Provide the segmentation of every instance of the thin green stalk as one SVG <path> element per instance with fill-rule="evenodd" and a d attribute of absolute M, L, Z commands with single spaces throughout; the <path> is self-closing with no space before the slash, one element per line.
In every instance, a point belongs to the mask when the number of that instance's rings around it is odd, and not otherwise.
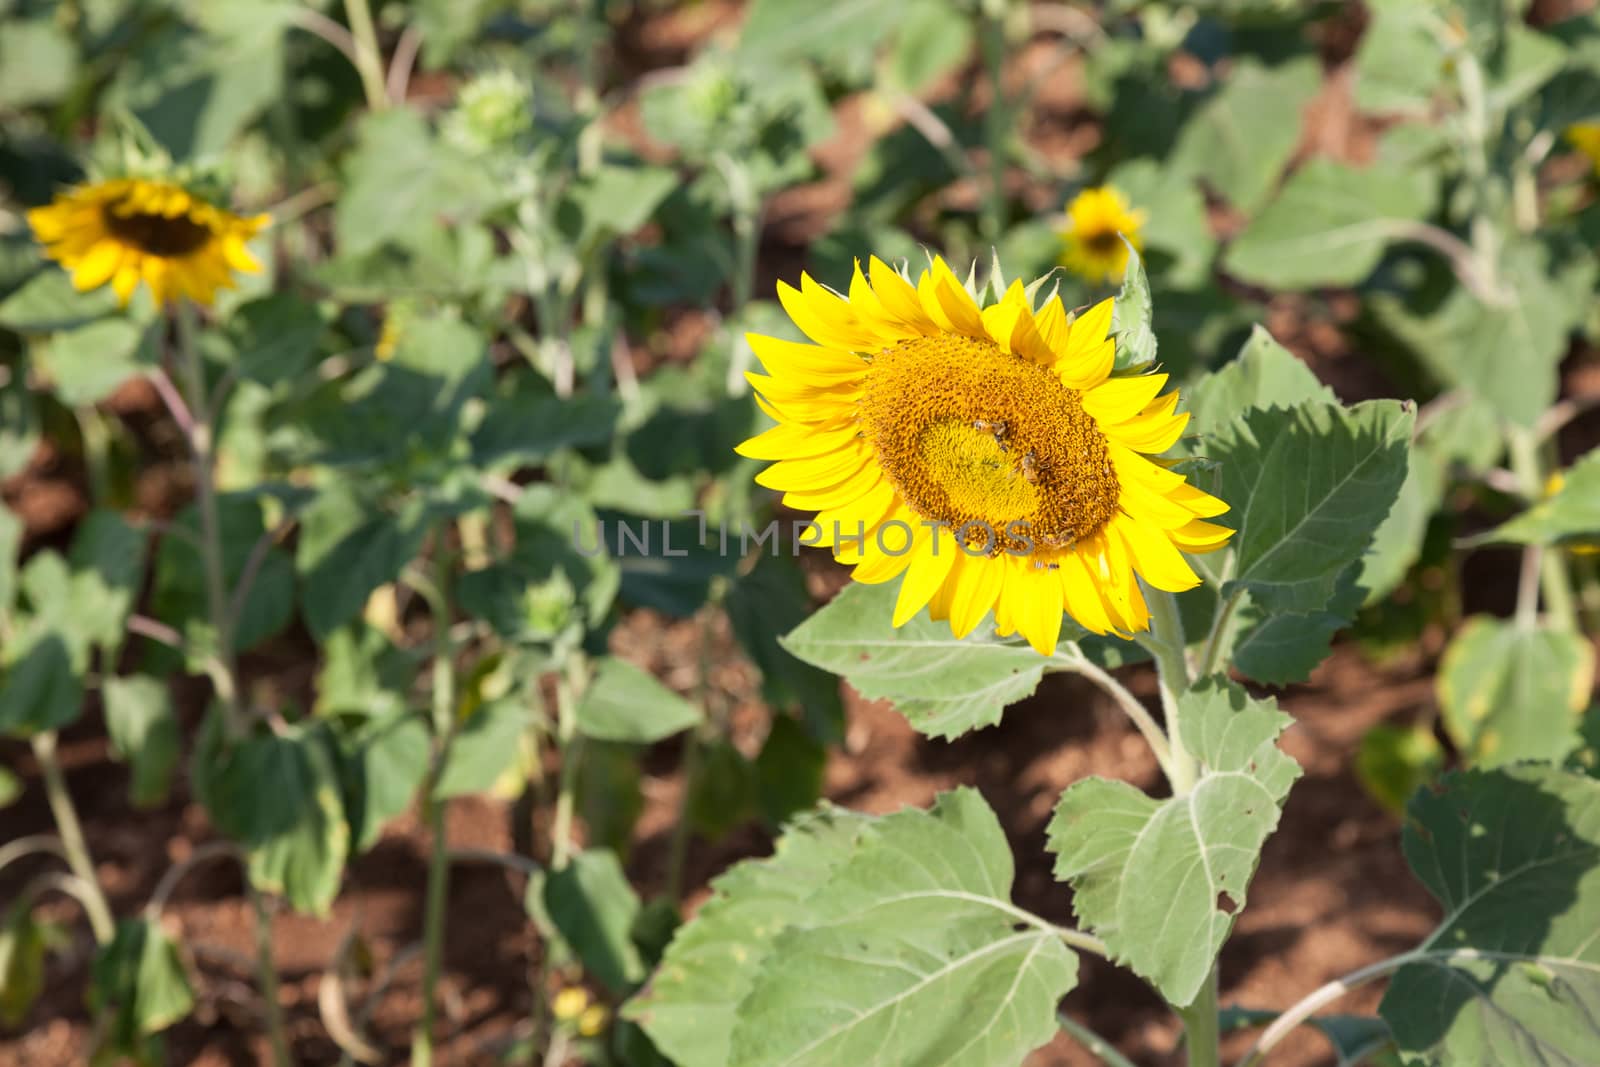
<path fill-rule="evenodd" d="M 279 999 L 277 977 L 272 958 L 272 937 L 270 919 L 264 897 L 252 882 L 247 866 L 244 881 L 254 913 L 258 991 L 263 1003 L 263 1015 L 275 1067 L 290 1067 L 293 1063 L 282 1009 Z"/>
<path fill-rule="evenodd" d="M 208 404 L 203 364 L 196 344 L 194 310 L 189 304 L 180 301 L 176 310 L 177 356 L 190 418 L 186 430 L 194 460 L 195 493 L 200 522 L 200 546 L 204 571 L 208 609 L 217 651 L 207 660 L 208 671 L 225 713 L 229 736 L 240 737 L 245 730 L 245 715 L 240 699 L 220 529 L 214 481 L 213 414 Z"/>
<path fill-rule="evenodd" d="M 572 832 L 578 772 L 581 758 L 582 738 L 577 729 L 577 703 L 582 687 L 586 666 L 582 652 L 574 652 L 570 658 L 565 672 L 557 681 L 558 716 L 557 735 L 561 764 L 556 808 L 552 830 L 551 869 L 558 870 L 564 868 L 570 860 L 572 849 Z"/>
<path fill-rule="evenodd" d="M 77 813 L 56 755 L 57 735 L 52 730 L 36 735 L 32 740 L 32 749 L 41 769 L 48 801 L 55 820 L 67 861 L 75 876 L 90 889 L 82 899 L 97 943 L 104 945 L 110 943 L 115 934 L 115 923 L 103 890 L 97 880 L 93 864 Z"/>
<path fill-rule="evenodd" d="M 1565 564 L 1560 553 L 1543 549 L 1538 546 L 1528 546 L 1525 550 L 1524 567 L 1525 586 L 1537 575 L 1539 589 L 1542 593 L 1546 610 L 1553 624 L 1567 629 L 1577 629 L 1578 614 Z M 1519 427 L 1508 426 L 1505 432 L 1507 448 L 1511 467 L 1522 487 L 1523 494 L 1529 503 L 1536 502 L 1543 497 L 1546 471 L 1540 458 L 1534 434 Z M 1519 589 L 1518 621 L 1531 626 L 1537 605 L 1529 607 Z"/>
<path fill-rule="evenodd" d="M 719 154 L 715 161 L 727 184 L 733 212 L 732 223 L 735 235 L 735 257 L 730 281 L 732 302 L 729 318 L 738 324 L 753 294 L 755 273 L 762 227 L 763 204 L 746 167 L 727 154 Z M 726 379 L 726 389 L 730 396 L 741 396 L 749 386 L 745 378 L 752 352 L 741 331 L 732 340 L 732 351 Z"/>
<path fill-rule="evenodd" d="M 1093 1055 L 1110 1067 L 1134 1067 L 1133 1063 L 1119 1052 L 1105 1039 L 1069 1016 L 1064 1012 L 1058 1012 L 1057 1019 L 1058 1025 Z"/>
<path fill-rule="evenodd" d="M 984 116 L 984 133 L 988 155 L 989 173 L 980 221 L 981 232 L 986 241 L 997 242 L 1003 229 L 1006 211 L 1005 198 L 1005 179 L 1011 130 L 1011 114 L 1005 91 L 1005 74 L 1007 55 L 1005 22 L 1008 0 L 982 0 L 981 10 L 980 40 L 983 59 L 991 90 L 991 98 Z"/>
<path fill-rule="evenodd" d="M 106 420 L 99 410 L 90 405 L 76 410 L 75 415 L 83 445 L 83 454 L 92 503 L 99 507 L 111 506 L 112 483 L 110 469 L 110 455 L 111 433 Z"/>
<path fill-rule="evenodd" d="M 1146 644 L 1155 659 L 1167 722 L 1174 773 L 1172 783 L 1174 794 L 1180 796 L 1192 791 L 1199 779 L 1199 763 L 1183 744 L 1178 696 L 1190 685 L 1191 675 L 1186 652 L 1187 643 L 1175 595 L 1150 589 L 1147 600 L 1151 613 L 1151 632 Z M 1194 1001 L 1188 1007 L 1177 1010 L 1185 1025 L 1185 1042 L 1189 1067 L 1217 1067 L 1220 1061 L 1220 1041 L 1217 992 L 1218 986 L 1217 967 L 1214 963 Z"/>
<path fill-rule="evenodd" d="M 368 0 L 345 0 L 345 8 L 355 46 L 355 66 L 361 79 L 369 108 L 374 111 L 385 109 L 389 104 L 380 50 Z"/>
<path fill-rule="evenodd" d="M 441 550 L 433 581 L 411 581 L 428 602 L 433 616 L 435 646 L 432 667 L 432 714 L 436 744 L 434 766 L 425 800 L 428 806 L 431 843 L 424 910 L 424 972 L 421 992 L 423 1009 L 412 1043 L 412 1061 L 419 1067 L 429 1067 L 433 1061 L 433 1045 L 436 1016 L 436 990 L 441 968 L 446 919 L 449 859 L 444 799 L 434 796 L 434 788 L 442 771 L 455 728 L 456 685 L 453 642 L 451 638 L 452 608 L 449 596 L 449 560 Z"/>

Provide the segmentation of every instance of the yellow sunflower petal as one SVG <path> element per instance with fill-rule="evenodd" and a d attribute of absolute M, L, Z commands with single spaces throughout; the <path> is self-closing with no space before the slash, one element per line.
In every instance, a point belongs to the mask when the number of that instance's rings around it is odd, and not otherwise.
<path fill-rule="evenodd" d="M 959 551 L 951 535 L 937 528 L 924 525 L 919 528 L 918 537 L 912 548 L 910 563 L 906 569 L 893 614 L 892 625 L 900 627 L 925 606 L 944 582 Z"/>
<path fill-rule="evenodd" d="M 1169 592 L 1183 592 L 1200 584 L 1199 578 L 1163 530 L 1130 519 L 1124 514 L 1113 519 L 1109 528 L 1119 535 L 1127 546 L 1135 568 L 1145 581 L 1156 588 Z"/>
<path fill-rule="evenodd" d="M 1136 417 L 1156 398 L 1170 377 L 1162 373 L 1150 373 L 1121 378 L 1111 379 L 1084 393 L 1082 399 L 1084 409 L 1102 423 L 1117 423 Z"/>
<path fill-rule="evenodd" d="M 849 353 L 747 332 L 745 336 L 752 350 L 769 374 L 827 388 L 862 379 L 869 368 L 859 356 Z"/>
<path fill-rule="evenodd" d="M 1040 655 L 1051 656 L 1055 652 L 1061 629 L 1064 593 L 1058 574 L 1043 564 L 1035 564 L 1022 570 L 1023 580 L 1018 589 L 1010 594 L 1019 601 L 1014 613 L 1018 629 Z"/>
<path fill-rule="evenodd" d="M 897 319 L 909 330 L 925 335 L 935 332 L 937 327 L 924 309 L 916 289 L 890 266 L 874 255 L 869 262 L 870 279 L 875 294 L 886 311 Z"/>

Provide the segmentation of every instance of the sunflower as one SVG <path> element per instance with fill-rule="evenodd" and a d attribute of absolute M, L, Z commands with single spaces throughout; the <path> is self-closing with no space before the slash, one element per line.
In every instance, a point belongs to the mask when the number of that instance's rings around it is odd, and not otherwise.
<path fill-rule="evenodd" d="M 1142 250 L 1141 230 L 1146 220 L 1145 211 L 1134 210 L 1122 192 L 1108 186 L 1084 189 L 1067 205 L 1068 227 L 1061 233 L 1064 245 L 1061 261 L 1063 266 L 1091 283 L 1121 280 L 1128 261 L 1128 248 L 1123 238 L 1137 250 Z"/>
<path fill-rule="evenodd" d="M 1565 137 L 1579 152 L 1589 159 L 1596 173 L 1600 175 L 1600 123 L 1583 123 L 1570 126 L 1565 130 Z"/>
<path fill-rule="evenodd" d="M 1148 628 L 1150 616 L 1137 579 L 1174 593 L 1199 583 L 1184 554 L 1222 548 L 1233 531 L 1205 521 L 1228 510 L 1226 504 L 1188 484 L 1184 476 L 1149 458 L 1174 446 L 1188 421 L 1161 372 L 1113 378 L 1112 301 L 1104 301 L 1074 318 L 1054 295 L 1035 313 L 1023 284 L 1015 281 L 997 302 L 982 308 L 941 258 L 914 284 L 877 258 L 870 259 L 870 283 L 858 264 L 846 299 L 803 275 L 800 290 L 779 283 L 781 304 L 813 345 L 750 334 L 748 342 L 770 375 L 749 374 L 760 407 L 779 424 L 737 446 L 743 456 L 778 461 L 757 476 L 757 483 L 783 492 L 786 506 L 817 513 L 820 541 L 864 583 L 884 583 L 904 573 L 892 622 L 900 627 L 924 607 L 963 638 L 992 610 L 1001 636 L 1021 632 L 1041 655 L 1055 652 L 1064 610 L 1093 633 L 1126 635 Z"/>
<path fill-rule="evenodd" d="M 158 305 L 185 295 L 202 306 L 211 306 L 218 288 L 233 288 L 233 271 L 256 273 L 261 268 L 245 244 L 271 220 L 266 214 L 245 218 L 215 205 L 174 181 L 138 178 L 121 178 L 78 185 L 60 193 L 50 205 L 28 211 L 28 221 L 48 256 L 70 271 L 75 288 L 85 292 L 109 283 L 125 307 L 142 278 Z"/>

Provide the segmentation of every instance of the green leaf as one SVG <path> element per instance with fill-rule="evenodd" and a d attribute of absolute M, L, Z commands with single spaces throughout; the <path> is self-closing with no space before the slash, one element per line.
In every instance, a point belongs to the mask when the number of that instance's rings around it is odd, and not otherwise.
<path fill-rule="evenodd" d="M 1402 813 L 1410 797 L 1444 768 L 1445 752 L 1431 730 L 1423 725 L 1404 727 L 1381 722 L 1363 734 L 1355 759 L 1355 773 L 1363 788 L 1384 807 L 1397 814 Z"/>
<path fill-rule="evenodd" d="M 156 923 L 147 919 L 120 919 L 112 942 L 101 948 L 92 965 L 88 999 L 97 1011 L 112 1011 L 110 1045 L 124 1051 L 139 1048 L 143 1036 L 161 1031 L 187 1016 L 194 1006 L 193 993 L 176 947 Z"/>
<path fill-rule="evenodd" d="M 383 631 L 359 619 L 330 633 L 321 649 L 323 661 L 314 682 L 315 702 L 312 710 L 319 716 L 358 715 L 374 719 L 399 713 L 407 707 L 409 689 L 416 673 L 416 662 L 412 654 L 397 647 Z"/>
<path fill-rule="evenodd" d="M 963 64 L 971 55 L 973 43 L 973 23 L 958 6 L 946 0 L 910 0 L 901 10 L 899 24 L 884 64 L 884 79 L 889 87 L 914 95 L 920 93 L 946 74 Z"/>
<path fill-rule="evenodd" d="M 374 512 L 361 501 L 339 489 L 323 493 L 304 515 L 295 563 L 301 578 L 302 607 L 308 628 L 316 640 L 326 639 L 334 630 L 358 616 L 373 591 L 398 577 L 405 565 L 418 555 L 428 527 L 415 516 L 397 517 Z"/>
<path fill-rule="evenodd" d="M 1290 720 L 1272 701 L 1254 701 L 1234 684 L 1212 678 L 1179 697 L 1179 729 L 1185 748 L 1201 763 L 1201 779 L 1187 795 L 1156 801 L 1128 784 L 1095 777 L 1078 782 L 1064 792 L 1048 829 L 1050 851 L 1057 853 L 1056 878 L 1073 884 L 1075 915 L 1104 939 L 1113 956 L 1153 983 L 1172 1005 L 1188 1005 L 1201 987 L 1246 900 L 1246 891 L 1258 863 L 1261 846 L 1277 826 L 1281 806 L 1301 769 L 1275 743 Z"/>
<path fill-rule="evenodd" d="M 429 769 L 431 754 L 430 734 L 417 714 L 398 713 L 375 719 L 364 726 L 341 755 L 340 766 L 345 809 L 351 825 L 353 854 L 364 852 L 378 841 L 386 823 L 409 808 Z"/>
<path fill-rule="evenodd" d="M 150 613 L 180 631 L 195 658 L 216 649 L 217 640 L 209 620 L 203 561 L 196 542 L 181 536 L 162 537 L 156 555 Z M 292 560 L 279 548 L 268 549 L 244 599 L 233 634 L 235 650 L 247 649 L 279 632 L 293 616 L 295 584 Z M 219 495 L 217 502 L 225 578 L 229 588 L 236 589 L 256 542 L 266 533 L 260 497 L 242 493 Z M 174 524 L 197 539 L 200 520 L 194 505 L 180 513 Z"/>
<path fill-rule="evenodd" d="M 878 46 L 899 24 L 900 12 L 870 0 L 839 0 L 820 9 L 804 0 L 755 0 L 746 13 L 739 39 L 740 59 L 753 69 L 778 69 L 797 60 L 811 60 L 835 72 L 859 75 L 870 68 L 870 61 Z"/>
<path fill-rule="evenodd" d="M 50 925 L 35 921 L 32 912 L 34 901 L 30 896 L 23 896 L 7 908 L 4 923 L 0 928 L 0 1024 L 14 1029 L 21 1025 L 44 989 L 46 956 L 56 934 Z"/>
<path fill-rule="evenodd" d="M 117 300 L 108 285 L 82 294 L 73 287 L 70 277 L 65 271 L 52 267 L 46 267 L 33 276 L 27 283 L 0 302 L 0 325 L 24 334 L 42 334 L 78 327 L 111 314 L 117 309 Z"/>
<path fill-rule="evenodd" d="M 850 858 L 807 900 L 789 929 L 780 934 L 737 1013 L 729 1061 L 732 1067 L 821 1066 L 872 1062 L 1013 1066 L 1054 1035 L 1056 1004 L 1077 982 L 1077 961 L 1051 925 L 1012 905 L 1013 863 L 1009 845 L 995 815 L 975 790 L 961 789 L 941 795 L 931 811 L 909 809 L 867 823 Z"/>
<path fill-rule="evenodd" d="M 249 876 L 258 888 L 284 895 L 295 909 L 324 916 L 335 897 L 350 846 L 350 827 L 345 815 L 335 758 L 321 725 L 286 727 L 281 733 L 249 736 L 229 745 L 222 736 L 221 716 L 213 712 L 206 720 L 191 763 L 191 778 L 197 795 L 219 827 L 247 847 Z"/>
<path fill-rule="evenodd" d="M 119 758 L 131 763 L 130 801 L 135 808 L 154 808 L 165 804 L 180 748 L 180 732 L 169 689 L 163 681 L 149 676 L 107 677 L 102 684 L 102 695 L 108 733 L 114 750 Z"/>
<path fill-rule="evenodd" d="M 893 584 L 869 585 L 853 583 L 782 641 L 783 646 L 804 661 L 843 676 L 865 699 L 889 699 L 918 731 L 932 737 L 949 738 L 998 722 L 1005 707 L 1033 693 L 1049 662 L 1024 644 L 998 642 L 987 622 L 965 640 L 954 639 L 947 623 L 933 621 L 921 613 L 899 629 L 890 625 L 897 591 Z"/>
<path fill-rule="evenodd" d="M 750 571 L 739 575 L 723 601 L 731 628 L 745 653 L 761 672 L 763 698 L 775 709 L 800 704 L 810 733 L 820 741 L 833 742 L 842 739 L 844 711 L 837 677 L 798 658 L 782 645 L 782 636 L 802 624 L 812 613 L 812 599 L 802 570 L 793 556 L 761 557 Z"/>
<path fill-rule="evenodd" d="M 608 850 L 586 850 L 573 856 L 566 867 L 548 872 L 544 880 L 544 904 L 551 921 L 591 975 L 617 995 L 626 994 L 645 977 L 646 967 L 631 937 L 631 929 L 640 912 L 640 903 L 616 855 Z"/>
<path fill-rule="evenodd" d="M 1482 540 L 1498 541 L 1549 546 L 1600 538 L 1600 449 L 1594 449 L 1575 461 L 1563 475 L 1560 489 L 1554 494 L 1536 503 L 1527 511 L 1484 535 Z"/>
<path fill-rule="evenodd" d="M 38 409 L 39 401 L 30 389 L 24 375 L 11 374 L 8 380 L 0 382 L 0 478 L 10 478 L 26 469 L 36 451 L 40 439 Z"/>
<path fill-rule="evenodd" d="M 613 657 L 604 657 L 598 661 L 594 677 L 584 691 L 577 710 L 578 731 L 587 737 L 607 741 L 649 744 L 697 725 L 702 719 L 701 710 L 664 686 L 648 672 L 626 661 Z"/>
<path fill-rule="evenodd" d="M 141 342 L 145 339 L 146 329 L 125 318 L 104 318 L 55 335 L 37 354 L 53 381 L 55 394 L 68 407 L 92 405 L 107 397 L 126 381 L 140 373 L 142 364 Z"/>
<path fill-rule="evenodd" d="M 1354 96 L 1356 105 L 1364 111 L 1389 112 L 1426 112 L 1446 75 L 1446 56 L 1434 28 L 1440 15 L 1428 5 L 1409 0 L 1383 0 L 1369 5 L 1373 20 L 1362 35 L 1355 56 Z"/>
<path fill-rule="evenodd" d="M 1153 305 L 1144 264 L 1138 252 L 1129 243 L 1128 248 L 1129 256 L 1120 292 L 1113 305 L 1112 333 L 1116 340 L 1115 369 L 1120 370 L 1131 369 L 1154 363 L 1157 353 L 1157 340 L 1152 328 Z M 1127 244 L 1126 237 L 1118 237 Z"/>
<path fill-rule="evenodd" d="M 1147 221 L 1142 230 L 1148 269 L 1167 284 L 1186 288 L 1203 284 L 1209 276 L 1216 245 L 1208 220 L 1204 197 L 1192 178 L 1168 168 L 1154 159 L 1140 158 L 1119 164 L 1107 177 L 1105 183 L 1123 193 L 1134 208 L 1146 213 Z"/>
<path fill-rule="evenodd" d="M 822 795 L 827 750 L 797 719 L 779 714 L 774 717 L 770 731 L 754 764 L 754 778 L 759 806 L 769 825 L 779 826 L 801 811 L 813 807 Z"/>
<path fill-rule="evenodd" d="M 607 848 L 626 859 L 634 839 L 634 829 L 644 806 L 640 752 L 635 746 L 588 740 L 583 745 L 579 762 L 577 788 L 577 808 L 586 831 L 586 842 L 594 846 Z"/>
<path fill-rule="evenodd" d="M 0 683 L 0 734 L 23 737 L 63 727 L 74 721 L 82 711 L 83 683 L 68 645 L 57 632 L 45 632 L 24 647 L 7 650 L 8 663 Z"/>
<path fill-rule="evenodd" d="M 0 21 L 0 108 L 12 111 L 32 105 L 46 104 L 65 96 L 71 88 L 77 75 L 78 54 L 71 37 L 58 24 L 59 20 L 48 18 L 23 18 L 12 16 Z"/>
<path fill-rule="evenodd" d="M 713 841 L 719 841 L 756 814 L 757 792 L 754 767 L 730 741 L 719 739 L 703 747 L 698 770 L 691 784 L 685 814 L 694 830 Z"/>
<path fill-rule="evenodd" d="M 1180 172 L 1200 179 L 1246 214 L 1255 214 L 1273 186 L 1300 139 L 1304 108 L 1321 85 L 1321 66 L 1315 57 L 1299 57 L 1276 67 L 1267 67 L 1252 59 L 1240 58 L 1222 89 L 1204 103 L 1184 127 L 1166 165 Z"/>
<path fill-rule="evenodd" d="M 1305 612 L 1267 612 L 1258 607 L 1248 593 L 1235 613 L 1239 626 L 1239 635 L 1231 651 L 1232 665 L 1251 679 L 1270 685 L 1288 685 L 1306 681 L 1314 669 L 1328 656 L 1331 641 L 1335 634 L 1351 624 L 1362 604 L 1364 591 L 1357 582 L 1358 567 L 1352 564 L 1336 580 L 1332 597 L 1324 609 Z"/>
<path fill-rule="evenodd" d="M 827 806 L 792 823 L 769 858 L 740 862 L 712 882 L 713 895 L 676 934 L 648 984 L 623 1007 L 623 1016 L 639 1023 L 658 1047 L 682 1067 L 728 1067 L 736 1010 L 749 991 L 780 932 L 803 912 L 804 903 L 847 859 L 859 830 L 870 821 L 866 816 Z"/>
<path fill-rule="evenodd" d="M 529 725 L 529 710 L 510 698 L 485 703 L 472 712 L 457 729 L 446 751 L 443 765 L 433 789 L 433 797 L 437 802 L 460 795 L 487 792 L 515 761 L 520 753 L 522 738 Z"/>
<path fill-rule="evenodd" d="M 74 538 L 69 558 L 72 575 L 68 618 L 74 632 L 82 641 L 109 649 L 119 645 L 123 637 L 123 622 L 131 607 L 142 578 L 146 546 L 144 533 L 130 525 L 120 514 L 106 510 L 94 510 L 84 519 Z"/>
<path fill-rule="evenodd" d="M 1431 173 L 1414 169 L 1403 170 L 1378 164 L 1357 168 L 1330 159 L 1313 159 L 1293 175 L 1278 195 L 1229 246 L 1222 268 L 1242 280 L 1280 290 L 1358 284 L 1375 269 L 1388 242 L 1395 238 L 1405 223 L 1423 218 L 1431 211 L 1437 180 Z"/>
<path fill-rule="evenodd" d="M 1251 410 L 1216 431 L 1208 443 L 1208 454 L 1222 466 L 1220 495 L 1232 508 L 1222 520 L 1240 531 L 1231 544 L 1235 555 L 1234 577 L 1224 591 L 1247 588 L 1259 605 L 1272 611 L 1322 611 L 1334 597 L 1341 573 L 1362 555 L 1394 501 L 1405 476 L 1414 409 L 1397 401 L 1370 401 L 1349 409 L 1312 401 L 1289 409 Z"/>
<path fill-rule="evenodd" d="M 1201 436 L 1208 437 L 1249 408 L 1293 407 L 1309 401 L 1336 402 L 1335 396 L 1304 363 L 1273 338 L 1263 326 L 1256 325 L 1235 359 L 1202 378 L 1183 394 Z"/>
<path fill-rule="evenodd" d="M 1537 245 L 1518 243 L 1507 249 L 1501 264 L 1502 283 L 1509 292 L 1506 306 L 1485 305 L 1464 288 L 1457 288 L 1434 307 L 1409 307 L 1394 296 L 1374 295 L 1368 305 L 1380 324 L 1412 352 L 1427 371 L 1445 386 L 1465 389 L 1515 423 L 1530 428 L 1556 398 L 1558 365 L 1567 352 L 1569 334 L 1581 319 L 1596 276 L 1592 257 L 1576 257 L 1561 263 Z"/>
<path fill-rule="evenodd" d="M 316 304 L 289 293 L 278 293 L 244 303 L 235 310 L 226 325 L 226 335 L 233 349 L 233 369 L 243 377 L 267 385 L 294 380 L 306 371 L 315 355 L 326 326 L 321 312 Z"/>
<path fill-rule="evenodd" d="M 474 464 L 485 467 L 506 462 L 532 466 L 541 463 L 557 450 L 601 444 L 612 439 L 622 406 L 612 397 L 589 393 L 566 398 L 540 393 L 520 393 L 498 400 L 471 438 Z"/>
<path fill-rule="evenodd" d="M 1523 626 L 1485 616 L 1476 616 L 1458 631 L 1444 653 L 1437 680 L 1440 709 L 1447 732 L 1467 761 L 1487 767 L 1529 759 L 1561 760 L 1578 746 L 1580 717 L 1589 700 L 1595 672 L 1594 650 L 1587 638 L 1570 631 L 1544 626 Z"/>
<path fill-rule="evenodd" d="M 1600 995 L 1600 815 L 1600 781 L 1545 766 L 1527 765 L 1492 771 L 1473 770 L 1450 775 L 1437 786 L 1419 791 L 1410 802 L 1404 840 L 1407 861 L 1445 910 L 1441 924 L 1417 951 L 1419 959 L 1396 972 L 1380 1006 L 1404 1059 L 1412 1064 L 1527 1063 L 1578 1065 L 1590 1062 L 1600 1042 L 1600 1026 L 1593 1008 Z"/>

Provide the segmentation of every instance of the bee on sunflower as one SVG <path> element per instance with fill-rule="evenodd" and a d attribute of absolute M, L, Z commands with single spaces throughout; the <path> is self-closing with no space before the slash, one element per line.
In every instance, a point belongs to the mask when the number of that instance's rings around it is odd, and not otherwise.
<path fill-rule="evenodd" d="M 1138 582 L 1176 593 L 1200 582 L 1184 555 L 1223 548 L 1233 531 L 1207 521 L 1229 509 L 1155 458 L 1176 444 L 1188 420 L 1162 373 L 1113 377 L 1112 300 L 1073 316 L 1054 295 L 1035 312 L 1027 288 L 1015 281 L 996 302 L 981 306 L 943 260 L 936 257 L 914 283 L 874 256 L 865 275 L 858 263 L 846 298 L 803 275 L 799 290 L 780 282 L 777 293 L 789 316 L 814 345 L 749 334 L 748 341 L 769 374 L 749 374 L 759 405 L 778 425 L 736 446 L 742 456 L 777 461 L 756 477 L 795 509 L 815 512 L 822 543 L 864 583 L 882 583 L 904 575 L 892 621 L 900 627 L 925 607 L 963 638 L 991 611 L 1001 636 L 1020 632 L 1041 655 L 1054 654 L 1065 611 L 1092 633 L 1128 635 L 1148 629 L 1151 617 Z"/>
<path fill-rule="evenodd" d="M 1067 269 L 1092 284 L 1120 281 L 1125 273 L 1129 257 L 1129 244 L 1135 252 L 1143 249 L 1141 232 L 1147 217 L 1143 210 L 1136 210 L 1119 190 L 1109 186 L 1084 189 L 1066 206 L 1067 226 L 1062 232 L 1063 248 L 1060 263 Z"/>
<path fill-rule="evenodd" d="M 27 212 L 29 224 L 48 256 L 70 272 L 75 289 L 86 292 L 110 284 L 120 304 L 126 306 L 142 280 L 159 306 L 186 297 L 200 306 L 211 307 L 220 288 L 233 288 L 235 272 L 258 273 L 261 267 L 246 244 L 271 221 L 269 215 L 239 216 L 197 190 L 169 178 L 122 177 L 84 183 L 62 191 L 50 204 Z"/>

